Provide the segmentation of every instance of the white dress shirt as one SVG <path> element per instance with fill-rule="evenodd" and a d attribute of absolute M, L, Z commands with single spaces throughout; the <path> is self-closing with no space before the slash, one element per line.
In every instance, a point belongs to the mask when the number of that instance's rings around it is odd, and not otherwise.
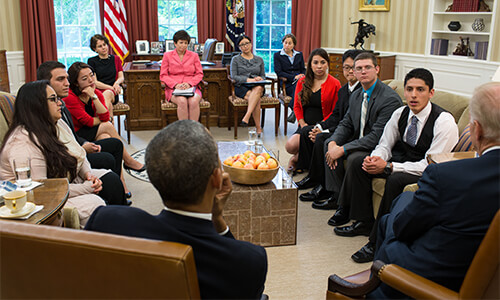
<path fill-rule="evenodd" d="M 458 128 L 453 116 L 447 112 L 442 112 L 436 120 L 433 129 L 433 138 L 430 146 L 422 160 L 414 162 L 402 162 L 404 163 L 393 162 L 393 172 L 402 172 L 414 175 L 421 176 L 428 164 L 426 159 L 427 155 L 432 154 L 451 152 L 453 148 L 457 143 L 459 137 L 458 132 Z M 400 134 L 398 126 L 398 122 L 405 105 L 395 110 L 385 127 L 381 138 L 376 148 L 372 151 L 371 156 L 378 156 L 387 161 L 391 159 L 392 155 L 392 149 L 396 143 L 400 138 Z M 430 101 L 425 108 L 416 115 L 410 110 L 408 115 L 407 126 L 404 131 L 403 141 L 406 142 L 406 133 L 411 119 L 414 115 L 418 118 L 417 129 L 417 143 L 426 122 L 430 114 L 432 106 Z"/>
<path fill-rule="evenodd" d="M 212 221 L 212 214 L 210 213 L 200 213 L 192 212 L 176 209 L 172 209 L 165 206 L 165 210 L 181 215 L 205 220 Z M 224 231 L 219 233 L 219 235 L 224 235 L 229 232 L 229 228 L 228 225 Z"/>

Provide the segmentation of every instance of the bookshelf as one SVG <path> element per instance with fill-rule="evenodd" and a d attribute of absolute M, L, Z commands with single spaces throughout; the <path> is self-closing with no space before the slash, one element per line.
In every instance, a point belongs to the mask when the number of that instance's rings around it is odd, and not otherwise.
<path fill-rule="evenodd" d="M 475 59 L 471 57 L 452 55 L 461 38 L 469 38 L 470 46 L 473 53 L 476 54 L 476 42 L 484 43 L 478 44 L 480 48 L 479 53 L 483 54 L 484 59 L 489 62 L 493 49 L 491 48 L 496 19 L 498 18 L 497 13 L 497 4 L 498 0 L 489 0 L 485 1 L 490 8 L 492 12 L 445 12 L 446 8 L 453 3 L 453 0 L 430 0 L 429 11 L 429 28 L 426 54 L 439 57 L 447 56 L 466 59 Z M 436 52 L 437 47 L 433 47 L 439 39 L 449 41 L 447 49 L 445 54 L 437 55 Z M 483 19 L 485 27 L 483 31 L 473 31 L 472 27 L 473 21 L 479 18 Z M 459 21 L 462 27 L 457 31 L 452 31 L 448 29 L 448 24 L 452 21 Z M 488 42 L 486 47 L 484 42 Z M 484 51 L 487 51 L 485 56 Z"/>

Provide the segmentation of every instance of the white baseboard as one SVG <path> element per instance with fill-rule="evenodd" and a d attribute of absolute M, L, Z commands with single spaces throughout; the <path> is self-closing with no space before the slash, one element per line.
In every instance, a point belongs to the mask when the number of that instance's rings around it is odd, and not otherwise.
<path fill-rule="evenodd" d="M 404 80 L 405 75 L 411 70 L 415 68 L 425 68 L 431 71 L 434 77 L 434 85 L 435 89 L 470 97 L 477 86 L 491 81 L 492 78 L 500 63 L 459 57 L 437 56 L 428 56 L 415 54 L 382 52 L 380 54 L 392 54 L 396 55 L 395 72 L 395 79 Z M 329 48 L 325 48 L 328 52 L 343 53 L 346 49 Z"/>
<path fill-rule="evenodd" d="M 25 74 L 24 55 L 24 51 L 6 51 L 6 57 L 9 77 L 10 89 L 11 94 L 17 94 L 18 89 L 25 83 Z"/>

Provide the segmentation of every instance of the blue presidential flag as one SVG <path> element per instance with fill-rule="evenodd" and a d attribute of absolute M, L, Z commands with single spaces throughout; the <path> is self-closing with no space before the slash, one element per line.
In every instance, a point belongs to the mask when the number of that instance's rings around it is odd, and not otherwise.
<path fill-rule="evenodd" d="M 244 0 L 226 0 L 226 38 L 231 45 L 235 51 L 239 51 L 239 47 L 236 43 L 240 35 L 245 35 L 244 26 L 244 16 L 245 18 L 244 9 Z"/>

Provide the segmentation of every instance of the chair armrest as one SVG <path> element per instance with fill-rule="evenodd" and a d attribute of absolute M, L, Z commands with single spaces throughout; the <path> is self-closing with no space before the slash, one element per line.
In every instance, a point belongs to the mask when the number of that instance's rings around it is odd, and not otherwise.
<path fill-rule="evenodd" d="M 266 80 L 270 80 L 272 81 L 271 88 L 271 93 L 272 97 L 276 98 L 276 95 L 274 86 L 279 84 L 277 83 L 279 82 L 277 78 L 266 76 Z"/>
<path fill-rule="evenodd" d="M 395 289 L 413 298 L 420 299 L 458 299 L 458 293 L 451 290 L 425 278 L 414 273 L 399 266 L 391 264 L 386 265 L 382 265 L 375 274 L 379 277 L 381 281 Z"/>
<path fill-rule="evenodd" d="M 280 89 L 284 97 L 287 97 L 286 88 L 286 82 L 288 81 L 286 77 L 279 77 L 278 80 L 278 86 L 277 90 L 279 94 L 280 93 Z M 281 83 L 281 90 L 280 88 L 279 82 L 280 83 Z"/>
<path fill-rule="evenodd" d="M 377 263 L 377 269 L 379 266 L 378 264 L 384 264 L 380 260 L 373 263 L 371 270 L 366 270 L 362 272 L 346 277 L 349 281 L 339 277 L 335 274 L 330 276 L 328 280 L 328 292 L 337 292 L 347 296 L 354 297 L 360 297 L 366 295 L 372 291 L 380 285 L 380 279 L 376 276 L 370 276 L 371 273 L 376 274 L 374 271 L 374 267 Z"/>

